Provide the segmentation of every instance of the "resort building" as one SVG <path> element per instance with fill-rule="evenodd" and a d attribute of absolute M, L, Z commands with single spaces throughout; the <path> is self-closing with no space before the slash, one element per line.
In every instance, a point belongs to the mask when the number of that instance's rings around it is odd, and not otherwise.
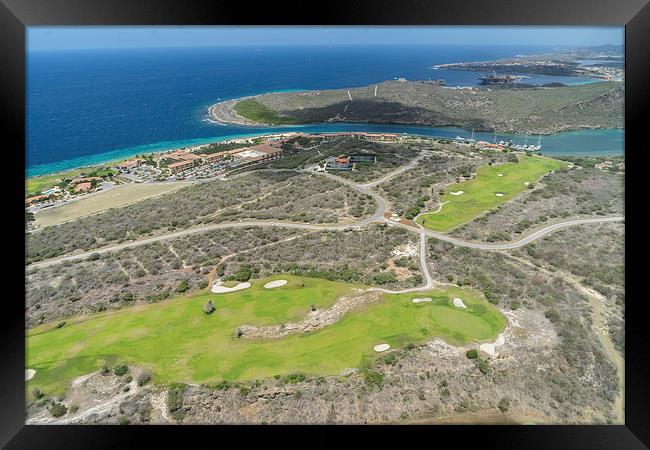
<path fill-rule="evenodd" d="M 196 161 L 201 159 L 201 156 L 196 155 L 196 154 L 181 150 L 178 150 L 164 155 L 165 158 L 173 159 L 179 161 Z"/>
<path fill-rule="evenodd" d="M 247 147 L 243 149 L 238 149 L 232 153 L 233 157 L 242 162 L 249 163 L 272 158 L 281 155 L 283 151 L 281 147 L 282 141 L 276 141 L 274 142 L 265 142 L 251 147 Z"/>
<path fill-rule="evenodd" d="M 349 156 L 341 155 L 335 158 L 333 157 L 328 158 L 325 165 L 325 170 L 339 170 L 348 171 L 352 169 L 352 163 Z"/>
<path fill-rule="evenodd" d="M 191 160 L 187 160 L 185 161 L 179 161 L 168 165 L 168 168 L 174 173 L 176 173 L 185 170 L 194 166 L 195 165 L 195 161 Z"/>
<path fill-rule="evenodd" d="M 220 152 L 209 154 L 203 155 L 203 160 L 207 163 L 213 163 L 221 160 L 225 158 L 228 154 L 228 153 L 224 151 L 225 152 Z"/>
<path fill-rule="evenodd" d="M 85 182 L 91 182 L 95 181 L 96 182 L 100 182 L 104 180 L 100 177 L 84 177 L 80 178 L 77 178 L 70 181 L 71 184 L 77 184 Z"/>
<path fill-rule="evenodd" d="M 78 193 L 82 192 L 86 192 L 92 189 L 92 185 L 91 182 L 83 182 L 76 184 L 74 188 L 74 191 Z"/>
<path fill-rule="evenodd" d="M 46 199 L 50 196 L 46 195 L 35 195 L 37 196 L 33 196 L 26 198 L 25 203 L 26 206 L 28 206 Z"/>
<path fill-rule="evenodd" d="M 145 160 L 138 158 L 137 159 L 133 159 L 124 161 L 115 165 L 116 168 L 120 170 L 128 170 L 134 167 L 136 167 L 140 165 Z"/>

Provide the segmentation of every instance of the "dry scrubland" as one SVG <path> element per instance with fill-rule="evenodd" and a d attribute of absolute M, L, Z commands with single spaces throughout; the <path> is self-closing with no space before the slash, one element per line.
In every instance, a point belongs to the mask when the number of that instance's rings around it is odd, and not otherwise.
<path fill-rule="evenodd" d="M 608 332 L 617 348 L 622 354 L 624 350 L 625 269 L 624 258 L 625 241 L 624 236 L 624 223 L 609 223 L 575 227 L 562 230 L 512 253 L 549 269 L 571 274 L 576 277 L 580 283 L 595 290 L 602 295 L 605 314 L 607 318 Z"/>
<path fill-rule="evenodd" d="M 528 398 L 531 406 L 537 403 L 537 410 L 552 417 L 565 417 L 575 421 L 582 417 L 592 417 L 583 421 L 617 420 L 612 411 L 612 404 L 618 391 L 616 370 L 605 353 L 593 327 L 592 308 L 585 294 L 561 275 L 534 268 L 535 263 L 541 265 L 545 262 L 529 255 L 535 255 L 534 245 L 525 246 L 521 253 L 528 254 L 533 267 L 499 252 L 482 252 L 430 240 L 429 259 L 433 277 L 463 286 L 470 286 L 484 292 L 487 298 L 505 311 L 511 310 L 513 314 L 539 314 L 539 325 L 545 323 L 552 327 L 557 343 L 550 345 L 542 341 L 536 350 L 517 349 L 514 353 L 521 368 L 528 367 L 526 380 L 513 381 L 514 385 L 530 390 L 517 394 Z M 605 260 L 599 268 L 602 274 L 608 271 L 620 273 L 621 260 L 615 257 Z M 573 241 L 567 242 L 551 234 L 552 249 L 562 246 L 569 250 Z M 582 234 L 595 242 L 602 234 L 583 227 Z M 594 250 L 592 254 L 575 257 L 583 262 L 601 252 Z M 611 334 L 617 334 L 617 323 L 612 323 Z M 599 249 L 604 249 L 604 244 L 599 244 Z"/>
<path fill-rule="evenodd" d="M 496 89 L 478 88 L 473 90 L 453 89 L 414 82 L 387 81 L 379 84 L 376 98 L 374 94 L 375 85 L 349 89 L 353 102 L 349 101 L 347 89 L 266 94 L 258 96 L 235 108 L 242 116 L 262 123 L 302 123 L 334 121 L 416 124 L 434 126 L 456 126 L 468 129 L 472 128 L 502 132 L 547 133 L 584 128 L 623 128 L 623 101 L 624 93 L 622 83 L 614 82 L 603 82 L 563 87 Z"/>
<path fill-rule="evenodd" d="M 288 220 L 297 222 L 344 223 L 373 212 L 376 207 L 373 200 L 338 182 L 314 175 L 287 171 L 262 171 L 224 181 L 215 180 L 190 186 L 171 193 L 99 214 L 63 224 L 45 228 L 27 236 L 27 261 L 32 262 L 65 254 L 81 249 L 86 251 L 112 243 L 116 243 L 164 232 L 188 228 L 192 226 L 247 218 Z"/>
<path fill-rule="evenodd" d="M 582 167 L 577 165 L 572 169 L 561 169 L 545 176 L 537 183 L 533 183 L 534 188 L 526 191 L 516 198 L 490 211 L 471 222 L 453 230 L 452 235 L 463 239 L 493 242 L 511 240 L 527 230 L 547 224 L 553 221 L 574 217 L 610 216 L 623 214 L 624 198 L 624 175 L 593 169 L 594 160 Z"/>
<path fill-rule="evenodd" d="M 27 269 L 26 288 L 26 319 L 28 326 L 85 313 L 97 312 L 143 303 L 157 302 L 184 292 L 193 292 L 207 287 L 211 271 L 215 269 L 213 275 L 227 279 L 246 273 L 254 278 L 279 273 L 321 277 L 331 280 L 359 282 L 392 288 L 411 287 L 421 284 L 422 278 L 416 257 L 395 257 L 390 254 L 397 247 L 417 243 L 417 239 L 405 230 L 376 225 L 364 230 L 345 232 L 307 232 L 282 228 L 267 228 L 255 227 L 214 231 L 87 258 L 83 261 L 69 262 L 38 269 Z"/>
<path fill-rule="evenodd" d="M 479 422 L 532 420 L 538 423 L 616 423 L 617 371 L 594 331 L 594 298 L 574 283 L 578 281 L 601 295 L 607 330 L 620 351 L 625 347 L 622 322 L 624 304 L 623 225 L 614 223 L 566 228 L 513 252 L 491 252 L 467 249 L 429 238 L 425 256 L 434 281 L 477 290 L 508 317 L 504 344 L 493 357 L 480 352 L 475 360 L 465 355 L 476 343 L 451 346 L 437 339 L 426 343 L 397 345 L 387 353 L 367 359 L 337 375 L 319 376 L 293 372 L 243 381 L 199 385 L 167 382 L 140 383 L 140 373 L 150 367 L 131 367 L 122 376 L 107 369 L 70 388 L 65 401 L 70 410 L 61 419 L 76 423 L 369 423 L 433 422 L 466 415 Z M 414 287 L 423 281 L 416 252 L 404 257 L 392 252 L 417 248 L 417 236 L 400 228 L 375 225 L 356 231 L 338 232 L 252 227 L 207 232 L 39 269 L 27 267 L 26 321 L 28 328 L 45 321 L 51 329 L 62 319 L 69 322 L 59 332 L 75 338 L 70 316 L 137 305 L 136 310 L 165 306 L 148 304 L 166 300 L 181 307 L 197 293 L 196 310 L 215 295 L 198 292 L 214 279 L 240 280 L 287 274 L 394 288 Z M 112 242 L 206 222 L 252 217 L 262 208 L 266 214 L 286 216 L 327 206 L 318 215 L 347 220 L 368 202 L 338 183 L 297 172 L 261 171 L 222 182 L 206 183 L 138 203 L 146 213 L 139 215 L 135 204 L 41 231 L 28 239 L 29 259 L 99 246 L 95 235 Z M 513 234 L 571 210 L 587 215 L 622 213 L 622 175 L 593 170 L 593 161 L 580 161 L 582 168 L 555 172 L 534 188 L 455 233 L 469 239 L 501 240 L 496 231 Z M 376 187 L 400 212 L 437 206 L 439 190 L 466 174 L 470 178 L 480 165 L 508 162 L 513 154 L 480 152 L 454 145 L 427 145 L 430 152 L 414 168 Z M 332 140 L 288 158 L 267 163 L 270 168 L 298 168 L 353 148 L 378 152 L 387 147 Z M 39 400 L 33 396 L 39 377 L 38 370 L 28 392 L 28 420 L 53 420 L 48 409 L 58 401 L 47 393 Z M 288 210 L 277 198 L 291 198 L 297 210 Z M 312 140 L 301 141 L 306 149 L 319 144 Z M 400 156 L 412 156 L 407 145 Z M 531 222 L 522 224 L 522 214 Z"/>

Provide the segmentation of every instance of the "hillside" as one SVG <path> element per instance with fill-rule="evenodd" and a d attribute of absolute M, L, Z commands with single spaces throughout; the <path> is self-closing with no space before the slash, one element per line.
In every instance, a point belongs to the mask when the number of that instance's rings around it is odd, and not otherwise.
<path fill-rule="evenodd" d="M 422 82 L 400 81 L 387 81 L 377 85 L 375 96 L 375 85 L 357 88 L 347 89 L 317 91 L 274 93 L 233 100 L 215 105 L 209 110 L 216 120 L 249 124 L 286 124 L 332 122 L 361 122 L 407 124 L 431 126 L 453 126 L 501 132 L 544 134 L 573 129 L 590 128 L 623 128 L 623 84 L 616 82 L 601 82 L 582 85 L 551 87 L 493 89 L 482 87 L 459 89 L 437 86 Z"/>

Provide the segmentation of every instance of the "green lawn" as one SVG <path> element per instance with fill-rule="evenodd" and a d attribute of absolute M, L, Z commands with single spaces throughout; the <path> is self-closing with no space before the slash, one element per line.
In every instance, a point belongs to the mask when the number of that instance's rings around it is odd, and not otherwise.
<path fill-rule="evenodd" d="M 281 116 L 271 109 L 253 99 L 247 99 L 237 102 L 234 106 L 235 111 L 240 115 L 245 118 L 255 122 L 267 124 L 295 124 L 299 122 L 294 119 Z"/>
<path fill-rule="evenodd" d="M 28 382 L 27 393 L 36 387 L 47 394 L 63 393 L 74 377 L 93 371 L 105 364 L 110 366 L 122 361 L 150 368 L 157 383 L 180 382 L 213 383 L 223 380 L 248 380 L 298 372 L 309 374 L 337 374 L 346 368 L 357 367 L 366 359 L 377 356 L 372 347 L 385 341 L 395 348 L 440 336 L 452 343 L 493 340 L 508 322 L 495 307 L 479 297 L 474 291 L 458 288 L 413 294 L 385 295 L 383 300 L 346 315 L 335 324 L 308 334 L 298 334 L 272 340 L 251 340 L 234 337 L 237 326 L 244 324 L 279 324 L 297 320 L 307 315 L 311 303 L 326 309 L 342 294 L 353 295 L 356 285 L 319 279 L 283 275 L 254 281 L 251 288 L 226 294 L 204 292 L 167 301 L 67 320 L 67 324 L 58 330 L 55 323 L 42 325 L 26 332 L 27 367 L 36 369 L 36 375 Z M 280 288 L 266 290 L 262 286 L 272 279 L 287 279 L 290 283 Z M 201 308 L 211 298 L 217 309 L 211 316 L 204 315 Z M 464 310 L 453 307 L 450 300 L 460 296 L 469 309 Z M 432 297 L 434 302 L 413 304 L 411 299 L 420 296 Z"/>
<path fill-rule="evenodd" d="M 439 212 L 422 214 L 416 221 L 426 228 L 436 231 L 449 231 L 456 227 L 472 220 L 484 213 L 515 197 L 527 189 L 525 182 L 535 183 L 544 175 L 551 171 L 567 166 L 566 162 L 538 156 L 518 156 L 519 163 L 507 163 L 496 166 L 484 166 L 479 169 L 474 179 L 454 184 L 446 188 L 440 202 L 447 202 Z M 464 191 L 462 195 L 451 195 L 450 192 Z M 497 192 L 504 196 L 496 196 Z"/>
<path fill-rule="evenodd" d="M 101 165 L 99 166 L 94 166 L 77 169 L 73 169 L 68 171 L 58 173 L 27 178 L 26 181 L 26 190 L 27 194 L 37 194 L 44 190 L 58 185 L 65 178 L 71 179 L 82 175 L 87 176 L 103 176 L 116 173 L 117 172 L 106 165 Z"/>

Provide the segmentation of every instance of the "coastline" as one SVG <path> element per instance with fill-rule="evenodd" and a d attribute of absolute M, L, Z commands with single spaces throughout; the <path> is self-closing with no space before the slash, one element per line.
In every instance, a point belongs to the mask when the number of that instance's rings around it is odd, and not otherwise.
<path fill-rule="evenodd" d="M 237 113 L 234 108 L 234 105 L 239 102 L 245 100 L 257 98 L 258 94 L 253 96 L 249 96 L 232 99 L 216 103 L 212 105 L 208 108 L 208 113 L 210 117 L 215 123 L 219 124 L 241 126 L 249 126 L 269 127 L 273 125 L 254 122 L 245 118 Z"/>
<path fill-rule="evenodd" d="M 140 154 L 150 154 L 215 142 L 221 142 L 241 138 L 253 138 L 275 133 L 298 131 L 308 133 L 341 132 L 353 132 L 365 131 L 373 133 L 399 133 L 423 137 L 453 139 L 457 134 L 468 135 L 471 131 L 453 127 L 433 127 L 360 123 L 343 123 L 267 126 L 249 125 L 240 129 L 241 133 L 173 141 L 166 141 L 110 151 L 104 153 L 54 162 L 26 168 L 26 180 L 55 175 L 82 169 L 94 169 L 128 159 Z M 549 140 L 566 140 L 565 150 L 545 152 L 548 156 L 573 156 L 577 155 L 592 156 L 622 156 L 624 152 L 623 142 L 625 129 L 615 128 L 586 128 L 579 130 L 569 130 L 545 136 Z M 614 133 L 610 140 L 621 141 L 620 146 L 617 141 L 612 146 L 621 147 L 614 150 L 603 148 L 580 151 L 573 150 L 577 145 L 568 141 L 575 139 L 575 134 Z M 483 133 L 488 141 L 492 140 L 493 133 Z M 522 136 L 509 135 L 521 140 Z M 481 138 L 481 133 L 477 133 L 477 138 Z M 509 137 L 505 133 L 499 137 Z"/>

